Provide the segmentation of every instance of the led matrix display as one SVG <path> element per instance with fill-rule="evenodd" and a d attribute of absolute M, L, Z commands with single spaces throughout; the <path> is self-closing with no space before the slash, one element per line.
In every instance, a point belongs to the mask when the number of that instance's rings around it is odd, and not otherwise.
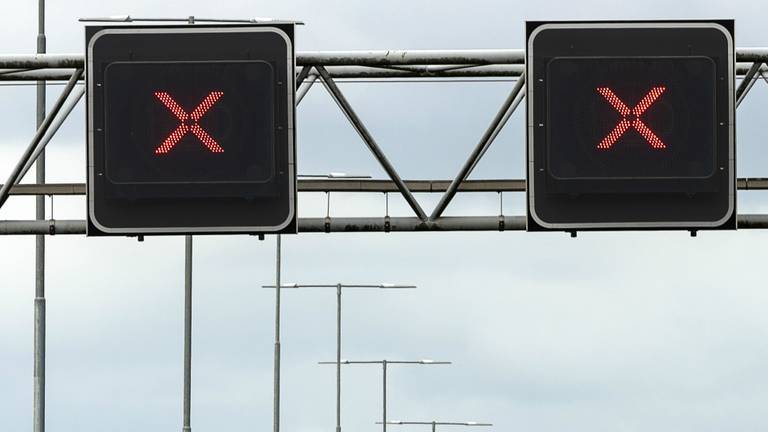
<path fill-rule="evenodd" d="M 557 179 L 578 178 L 599 178 L 704 177 L 713 175 L 714 157 L 715 66 L 710 59 L 698 57 L 665 57 L 661 58 L 556 58 L 549 62 L 547 70 L 549 88 L 548 115 L 549 133 L 546 148 L 550 174 Z"/>
<path fill-rule="evenodd" d="M 107 158 L 106 176 L 115 183 L 223 182 L 266 181 L 273 176 L 274 110 L 274 74 L 271 65 L 265 62 L 215 62 L 166 63 L 146 62 L 120 62 L 111 64 L 105 71 L 107 107 L 111 112 L 106 125 L 107 140 L 106 152 L 111 156 Z M 131 82 L 131 86 L 109 85 L 113 83 Z"/>

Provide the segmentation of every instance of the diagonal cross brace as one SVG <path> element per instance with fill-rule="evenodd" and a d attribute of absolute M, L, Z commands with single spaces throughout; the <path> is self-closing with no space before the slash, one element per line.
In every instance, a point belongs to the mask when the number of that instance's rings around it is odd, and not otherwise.
<path fill-rule="evenodd" d="M 396 185 L 398 189 L 420 220 L 426 222 L 427 218 L 426 214 L 409 189 L 381 150 L 376 142 L 364 125 L 329 74 L 323 66 L 314 67 L 319 74 L 326 89 L 343 112 L 383 168 Z"/>
<path fill-rule="evenodd" d="M 7 180 L 0 190 L 0 206 L 1 208 L 8 198 L 10 192 L 10 188 L 16 184 L 20 178 L 19 176 L 27 163 L 35 152 L 38 145 L 45 136 L 49 128 L 53 122 L 75 86 L 83 70 L 78 68 L 72 75 L 64 89 L 48 115 L 38 129 L 29 145 L 25 150 L 17 164 L 12 171 Z"/>
<path fill-rule="evenodd" d="M 440 217 L 457 192 L 460 185 L 469 175 L 479 160 L 485 153 L 490 145 L 503 127 L 520 101 L 517 97 L 525 85 L 525 75 L 523 72 L 491 123 L 446 191 L 442 196 L 429 218 L 430 221 L 434 221 Z"/>
<path fill-rule="evenodd" d="M 297 75 L 295 83 L 296 88 L 298 89 L 303 83 L 305 79 L 306 79 L 313 68 L 312 66 L 304 66 Z"/>
<path fill-rule="evenodd" d="M 504 117 L 492 134 L 481 152 L 469 170 L 469 175 L 473 171 L 479 161 L 482 159 L 492 143 L 504 127 L 515 110 L 525 97 L 526 89 L 525 84 L 518 93 L 517 96 L 510 107 L 507 111 Z"/>
<path fill-rule="evenodd" d="M 20 183 L 34 163 L 38 161 L 38 157 L 43 153 L 47 145 L 67 118 L 83 96 L 85 92 L 85 86 L 73 90 L 72 95 L 65 106 L 61 109 L 60 113 L 54 122 L 50 126 L 47 132 L 38 145 L 18 176 L 16 181 L 16 185 Z M 10 193 L 14 193 L 12 189 Z"/>
<path fill-rule="evenodd" d="M 745 75 L 742 81 L 736 90 L 736 100 L 735 105 L 738 109 L 738 107 L 752 87 L 758 78 L 756 75 L 763 63 L 761 62 L 754 62 Z"/>
<path fill-rule="evenodd" d="M 313 67 L 307 66 L 302 70 L 302 74 L 306 71 L 308 76 L 303 79 L 301 85 L 297 84 L 297 87 L 295 100 L 297 105 L 301 102 L 311 88 L 315 82 L 318 76 L 316 73 L 311 73 Z"/>

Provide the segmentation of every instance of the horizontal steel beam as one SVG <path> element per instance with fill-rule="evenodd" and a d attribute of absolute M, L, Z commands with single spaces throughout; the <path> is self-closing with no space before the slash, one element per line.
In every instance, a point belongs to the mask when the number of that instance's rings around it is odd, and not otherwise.
<path fill-rule="evenodd" d="M 10 195 L 85 195 L 85 183 L 48 183 L 46 184 L 18 184 L 12 187 L 10 191 Z"/>
<path fill-rule="evenodd" d="M 375 66 L 408 65 L 506 64 L 521 64 L 524 60 L 524 51 L 520 49 L 492 49 L 488 50 L 371 50 L 349 51 L 314 51 L 297 53 L 297 66 Z M 0 69 L 78 68 L 83 67 L 84 59 L 83 54 L 20 54 L 18 55 L 0 55 Z"/>
<path fill-rule="evenodd" d="M 303 192 L 369 192 L 380 193 L 399 192 L 396 186 L 391 180 L 365 179 L 338 179 L 318 180 L 298 179 L 298 191 Z M 51 183 L 49 184 L 20 184 L 11 188 L 10 195 L 85 195 L 85 183 Z M 489 179 L 487 180 L 465 180 L 459 187 L 460 192 L 525 192 L 525 179 Z M 412 192 L 425 193 L 432 193 L 445 192 L 450 184 L 451 180 L 405 180 L 404 182 Z M 739 178 L 736 187 L 740 190 L 768 190 L 768 178 Z"/>
<path fill-rule="evenodd" d="M 736 49 L 736 62 L 768 62 L 768 48 L 764 47 L 744 47 Z"/>
<path fill-rule="evenodd" d="M 518 231 L 525 230 L 525 216 L 461 216 L 459 217 L 443 217 L 431 222 L 424 222 L 415 217 L 365 217 L 299 218 L 298 229 L 300 233 L 363 232 L 404 232 L 449 231 Z M 0 235 L 34 235 L 85 234 L 85 220 L 26 220 L 12 221 L 0 221 Z M 746 214 L 737 216 L 739 229 L 768 229 L 768 214 Z"/>
<path fill-rule="evenodd" d="M 482 49 L 478 50 L 398 50 L 358 51 L 330 51 L 298 52 L 297 57 L 297 64 L 304 65 L 338 66 L 345 65 L 371 66 L 406 65 L 423 65 L 428 64 L 432 65 L 485 64 L 520 64 L 524 62 L 525 52 L 521 49 Z"/>
<path fill-rule="evenodd" d="M 84 56 L 81 54 L 12 54 L 8 55 L 0 55 L 0 69 L 31 69 L 54 68 L 68 68 L 75 69 L 84 67 Z"/>
<path fill-rule="evenodd" d="M 297 53 L 297 66 L 379 66 L 418 65 L 504 65 L 524 63 L 524 49 L 479 49 L 477 50 L 375 50 L 347 51 L 313 51 Z M 82 68 L 84 61 L 83 54 L 20 54 L 16 55 L 0 55 L 0 69 Z M 736 62 L 768 62 L 768 48 L 753 48 L 736 48 Z"/>
<path fill-rule="evenodd" d="M 444 66 L 434 65 L 411 66 L 408 70 L 365 66 L 330 66 L 326 68 L 330 76 L 335 79 L 374 79 L 397 78 L 407 79 L 426 78 L 495 78 L 518 77 L 524 69 L 524 65 L 515 64 L 507 65 L 485 65 L 446 69 Z M 0 70 L 0 81 L 34 81 L 38 80 L 59 81 L 67 81 L 75 69 L 60 69 L 46 68 L 33 70 L 22 70 L 10 69 Z M 746 74 L 752 63 L 737 63 L 736 68 L 737 76 L 742 76 Z M 764 65 L 759 70 L 764 73 L 768 71 L 768 66 Z"/>
<path fill-rule="evenodd" d="M 12 69 L 0 70 L 0 81 L 35 81 L 39 80 L 58 81 L 65 81 L 69 79 L 76 69 L 54 68 L 43 68 L 41 69 L 26 70 L 20 69 Z M 82 80 L 83 76 L 79 78 Z"/>
<path fill-rule="evenodd" d="M 436 65 L 425 65 L 406 70 L 402 70 L 363 66 L 331 66 L 326 69 L 331 77 L 335 79 L 364 79 L 387 78 L 459 78 L 482 77 L 488 78 L 499 77 L 518 77 L 524 69 L 524 65 L 495 65 L 473 66 L 446 70 Z M 0 81 L 34 81 L 38 80 L 59 81 L 66 81 L 75 69 L 52 69 L 46 68 L 33 70 L 20 70 L 12 69 L 0 70 Z"/>
<path fill-rule="evenodd" d="M 395 184 L 389 180 L 299 180 L 299 192 L 375 192 L 380 193 L 399 192 Z M 467 180 L 459 187 L 459 191 L 467 192 L 525 191 L 525 180 L 500 180 Z M 405 180 L 405 184 L 412 192 L 424 193 L 445 192 L 450 184 L 451 180 Z"/>

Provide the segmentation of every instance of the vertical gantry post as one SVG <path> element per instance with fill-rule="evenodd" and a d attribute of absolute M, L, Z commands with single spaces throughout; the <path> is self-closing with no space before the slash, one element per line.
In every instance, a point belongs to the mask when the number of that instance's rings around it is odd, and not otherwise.
<path fill-rule="evenodd" d="M 35 235 L 35 288 L 34 311 L 34 361 L 33 380 L 34 384 L 33 421 L 33 432 L 45 432 L 45 386 L 46 320 L 45 279 L 45 235 Z M 38 81 L 36 91 L 36 111 L 36 127 L 39 131 L 45 120 L 46 104 L 46 86 L 45 81 Z M 41 54 L 46 52 L 45 20 L 45 0 L 38 0 L 38 20 L 37 53 Z M 36 183 L 41 184 L 45 183 L 45 154 L 41 153 L 37 158 L 36 173 Z M 36 220 L 45 220 L 45 199 L 44 195 L 37 195 L 36 200 Z"/>

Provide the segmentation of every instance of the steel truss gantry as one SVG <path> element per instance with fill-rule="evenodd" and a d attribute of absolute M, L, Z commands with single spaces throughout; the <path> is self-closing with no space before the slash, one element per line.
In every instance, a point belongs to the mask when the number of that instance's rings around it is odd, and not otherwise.
<path fill-rule="evenodd" d="M 521 179 L 496 179 L 466 180 L 525 96 L 524 51 L 519 49 L 496 49 L 492 50 L 433 50 L 333 51 L 301 52 L 297 53 L 297 105 L 319 80 L 389 177 L 385 180 L 354 179 L 299 180 L 299 192 L 341 193 L 345 192 L 400 193 L 415 215 L 407 217 L 340 217 L 299 218 L 298 232 L 466 231 L 525 230 L 525 216 L 502 215 L 444 217 L 443 213 L 457 193 L 486 192 L 525 192 L 525 181 Z M 417 82 L 424 79 L 449 79 L 458 77 L 468 79 L 507 78 L 514 81 L 512 89 L 453 179 L 449 180 L 403 180 L 336 83 L 347 79 L 370 80 L 407 79 Z M 38 54 L 34 55 L 0 55 L 0 81 L 68 81 L 46 121 L 42 123 L 0 192 L 0 207 L 10 195 L 85 195 L 84 184 L 18 184 L 22 178 L 82 96 L 82 88 L 76 84 L 83 79 L 84 56 L 75 54 Z M 764 79 L 768 84 L 768 48 L 738 48 L 736 54 L 736 73 L 741 79 L 736 91 L 736 107 L 742 102 L 757 80 Z M 51 220 L 0 221 L 0 235 L 19 234 L 85 234 L 85 220 Z M 739 214 L 738 218 L 739 228 L 768 228 L 768 214 Z M 738 190 L 768 190 L 768 178 L 740 178 L 737 184 Z M 413 193 L 440 193 L 441 197 L 432 212 L 425 211 Z"/>

